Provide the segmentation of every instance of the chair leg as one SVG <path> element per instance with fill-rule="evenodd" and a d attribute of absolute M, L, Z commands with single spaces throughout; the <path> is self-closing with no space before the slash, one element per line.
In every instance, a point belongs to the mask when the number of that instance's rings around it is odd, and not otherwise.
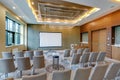
<path fill-rule="evenodd" d="M 35 70 L 36 69 L 32 68 L 31 73 L 31 75 L 34 75 L 35 74 Z"/>
<path fill-rule="evenodd" d="M 7 80 L 8 77 L 8 73 L 5 73 L 0 75 L 0 80 Z"/>
<path fill-rule="evenodd" d="M 8 73 L 5 73 L 5 79 L 9 78 L 8 77 Z"/>
<path fill-rule="evenodd" d="M 83 67 L 85 67 L 85 63 L 83 63 Z"/>
<path fill-rule="evenodd" d="M 90 62 L 88 62 L 88 66 L 91 66 L 92 63 Z"/>
<path fill-rule="evenodd" d="M 22 71 L 18 72 L 20 73 L 20 79 L 22 76 Z"/>

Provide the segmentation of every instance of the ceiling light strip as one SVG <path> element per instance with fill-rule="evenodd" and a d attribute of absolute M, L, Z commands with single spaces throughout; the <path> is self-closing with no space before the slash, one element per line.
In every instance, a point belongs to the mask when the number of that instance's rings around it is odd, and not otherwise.
<path fill-rule="evenodd" d="M 87 17 L 96 12 L 100 10 L 99 8 L 93 8 L 93 9 L 89 11 L 82 16 L 80 16 L 76 21 L 75 19 L 74 23 L 77 23 L 82 20 L 82 19 Z"/>
<path fill-rule="evenodd" d="M 29 0 L 27 0 L 28 4 L 32 11 L 32 12 L 34 15 L 37 21 L 39 21 L 34 9 L 31 4 L 31 1 Z"/>

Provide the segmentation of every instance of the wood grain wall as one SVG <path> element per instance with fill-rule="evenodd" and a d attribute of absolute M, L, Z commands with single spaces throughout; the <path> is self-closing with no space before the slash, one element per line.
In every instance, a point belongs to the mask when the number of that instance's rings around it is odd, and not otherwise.
<path fill-rule="evenodd" d="M 89 42 L 88 46 L 89 46 L 92 51 L 92 31 L 104 29 L 106 29 L 106 48 L 107 56 L 112 57 L 112 52 L 111 48 L 112 42 L 112 27 L 118 25 L 120 25 L 120 10 L 119 10 L 117 11 L 116 11 L 110 14 L 100 18 L 96 20 L 90 22 L 80 27 L 80 33 L 86 32 L 90 33 L 89 34 L 88 38 L 89 37 L 88 43 Z"/>

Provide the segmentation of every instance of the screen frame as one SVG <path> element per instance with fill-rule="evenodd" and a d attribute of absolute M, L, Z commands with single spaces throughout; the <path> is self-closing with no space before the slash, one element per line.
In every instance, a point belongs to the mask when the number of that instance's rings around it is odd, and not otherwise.
<path fill-rule="evenodd" d="M 39 34 L 39 46 L 40 48 L 61 48 L 63 46 L 62 43 L 62 32 L 50 32 L 44 31 L 40 31 Z M 48 46 L 42 47 L 44 46 L 41 47 L 40 44 L 40 33 L 61 33 L 61 46 Z"/>

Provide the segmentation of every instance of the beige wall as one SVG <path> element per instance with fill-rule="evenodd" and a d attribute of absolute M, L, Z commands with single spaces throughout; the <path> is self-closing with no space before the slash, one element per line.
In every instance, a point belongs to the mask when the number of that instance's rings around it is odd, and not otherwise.
<path fill-rule="evenodd" d="M 78 44 L 80 41 L 80 27 L 75 27 L 70 29 L 66 28 L 65 28 L 62 26 L 56 26 L 42 25 L 34 24 L 36 25 L 32 24 L 29 24 L 28 27 L 28 49 L 33 49 L 31 50 L 35 49 L 39 49 L 37 48 L 42 49 L 50 49 L 48 48 L 39 48 L 39 33 L 40 31 L 49 32 L 61 32 L 62 34 L 62 47 L 58 48 L 54 48 L 57 49 L 63 49 L 70 48 L 70 44 Z"/>
<path fill-rule="evenodd" d="M 6 47 L 5 42 L 6 44 L 6 39 L 5 35 L 6 37 L 5 28 L 5 20 L 6 12 L 10 13 L 11 15 L 15 17 L 16 15 L 11 12 L 6 8 L 2 5 L 0 3 L 0 58 L 1 56 L 1 52 L 4 51 L 10 51 L 11 53 L 12 49 L 17 48 L 19 49 L 17 50 L 25 50 L 26 49 L 25 45 L 13 46 Z M 25 25 L 26 25 L 23 21 L 19 20 L 21 22 Z M 26 26 L 26 28 L 27 28 L 27 27 Z M 26 42 L 26 41 L 25 40 L 25 42 Z M 24 44 L 25 44 L 25 43 L 24 42 Z"/>

